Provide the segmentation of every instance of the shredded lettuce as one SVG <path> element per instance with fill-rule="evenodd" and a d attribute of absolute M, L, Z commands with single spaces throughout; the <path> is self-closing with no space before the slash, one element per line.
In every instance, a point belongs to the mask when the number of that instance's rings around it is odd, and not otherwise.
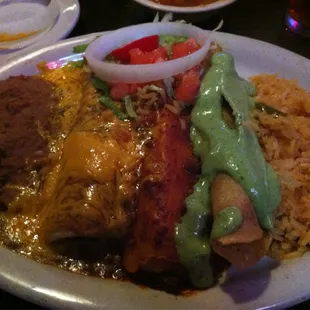
<path fill-rule="evenodd" d="M 161 35 L 160 38 L 160 45 L 163 46 L 172 46 L 173 44 L 185 42 L 189 38 L 186 36 L 181 36 L 165 35 Z"/>
<path fill-rule="evenodd" d="M 82 68 L 84 65 L 85 64 L 85 60 L 83 58 L 82 60 L 74 61 L 67 63 L 70 65 L 75 68 Z"/>
<path fill-rule="evenodd" d="M 84 44 L 82 45 L 78 45 L 74 47 L 73 48 L 73 53 L 84 53 L 86 50 L 88 46 L 88 44 Z"/>
<path fill-rule="evenodd" d="M 108 109 L 112 111 L 116 116 L 118 118 L 123 121 L 128 119 L 129 118 L 136 118 L 137 116 L 134 110 L 133 109 L 130 97 L 128 98 L 125 97 L 124 100 L 125 107 L 127 114 L 123 112 L 117 107 L 112 99 L 109 95 L 110 90 L 108 84 L 104 81 L 95 76 L 92 76 L 90 80 L 92 85 L 97 89 L 101 91 L 104 95 L 99 99 L 100 103 Z"/>
<path fill-rule="evenodd" d="M 100 99 L 100 103 L 108 109 L 110 109 L 116 116 L 118 118 L 123 121 L 129 118 L 128 117 L 125 113 L 124 113 L 118 108 L 110 97 L 106 96 L 102 96 Z"/>
<path fill-rule="evenodd" d="M 166 92 L 169 98 L 172 99 L 175 97 L 174 92 L 172 85 L 174 81 L 174 78 L 172 77 L 168 78 L 167 78 L 163 80 L 165 86 Z"/>
<path fill-rule="evenodd" d="M 132 102 L 130 96 L 125 96 L 123 100 L 124 100 L 124 102 L 125 108 L 127 113 L 130 118 L 135 119 L 137 118 L 137 115 L 133 108 Z"/>
<path fill-rule="evenodd" d="M 103 81 L 97 77 L 96 76 L 92 76 L 90 82 L 91 80 L 91 83 L 96 89 L 101 90 L 104 94 L 104 95 L 108 96 L 109 94 L 109 88 L 108 84 L 104 81 Z"/>
<path fill-rule="evenodd" d="M 159 42 L 161 46 L 163 46 L 167 47 L 167 52 L 170 59 L 172 52 L 172 46 L 177 43 L 181 43 L 186 41 L 189 38 L 185 36 L 184 36 L 162 35 L 161 34 Z"/>
<path fill-rule="evenodd" d="M 170 12 L 165 14 L 162 19 L 161 21 L 160 19 L 160 15 L 158 11 L 153 21 L 154 22 L 172 22 L 173 20 L 173 13 Z"/>
<path fill-rule="evenodd" d="M 73 47 L 73 53 L 84 53 L 88 47 L 90 45 L 88 44 L 81 44 L 83 45 L 78 45 Z M 100 37 L 101 36 L 96 36 L 92 42 L 96 40 L 96 39 Z"/>
<path fill-rule="evenodd" d="M 164 90 L 163 89 L 155 85 L 151 84 L 152 85 L 148 85 L 147 88 L 148 90 L 153 91 L 159 93 L 160 93 Z"/>

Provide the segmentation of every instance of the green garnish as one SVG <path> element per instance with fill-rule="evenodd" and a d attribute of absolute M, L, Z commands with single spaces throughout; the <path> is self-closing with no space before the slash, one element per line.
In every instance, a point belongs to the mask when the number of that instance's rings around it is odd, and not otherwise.
<path fill-rule="evenodd" d="M 82 44 L 84 45 L 80 45 L 73 47 L 73 53 L 84 53 L 86 50 L 88 46 L 88 44 Z"/>
<path fill-rule="evenodd" d="M 90 82 L 91 80 L 91 84 L 97 89 L 101 90 L 104 94 L 104 95 L 108 95 L 109 93 L 109 88 L 108 84 L 104 81 L 103 81 L 97 77 L 96 76 L 92 76 Z"/>
<path fill-rule="evenodd" d="M 81 59 L 83 60 L 73 61 L 69 63 L 72 67 L 77 68 L 81 68 L 83 67 L 85 63 L 84 59 Z"/>
<path fill-rule="evenodd" d="M 73 53 L 84 53 L 89 45 L 90 44 L 81 44 L 83 45 L 78 45 L 74 47 L 73 48 Z M 93 43 L 96 39 L 100 37 L 101 36 L 96 36 L 92 41 Z"/>
<path fill-rule="evenodd" d="M 263 111 L 264 111 L 268 114 L 274 114 L 283 116 L 287 116 L 287 114 L 277 109 L 263 103 L 260 103 L 256 102 L 255 104 L 255 108 L 260 110 Z"/>
<path fill-rule="evenodd" d="M 109 55 L 106 56 L 105 61 L 108 62 L 115 63 L 116 62 L 116 58 L 109 54 Z"/>
<path fill-rule="evenodd" d="M 161 36 L 160 37 L 160 45 L 163 46 L 172 46 L 173 44 L 185 42 L 187 39 L 188 41 L 188 37 L 184 36 L 179 36 L 167 35 L 163 35 Z"/>
<path fill-rule="evenodd" d="M 147 88 L 148 90 L 153 91 L 158 93 L 162 93 L 162 91 L 163 89 L 157 86 L 152 84 L 153 85 L 149 85 Z"/>
<path fill-rule="evenodd" d="M 123 121 L 129 118 L 128 117 L 125 113 L 124 113 L 118 108 L 110 97 L 106 96 L 102 96 L 100 99 L 100 103 L 108 109 L 110 109 L 115 114 L 117 118 Z"/>
<path fill-rule="evenodd" d="M 188 37 L 184 36 L 163 35 L 162 35 L 159 40 L 161 46 L 166 46 L 167 48 L 168 57 L 170 58 L 172 54 L 172 46 L 177 43 L 181 43 L 186 41 L 187 39 L 188 41 Z"/>
<path fill-rule="evenodd" d="M 137 115 L 133 108 L 132 102 L 130 96 L 125 96 L 123 100 L 124 100 L 124 102 L 125 108 L 127 113 L 130 118 L 135 119 L 137 118 Z"/>

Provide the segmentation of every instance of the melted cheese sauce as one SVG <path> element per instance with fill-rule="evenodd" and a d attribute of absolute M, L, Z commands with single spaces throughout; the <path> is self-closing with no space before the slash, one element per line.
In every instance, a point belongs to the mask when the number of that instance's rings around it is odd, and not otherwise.
<path fill-rule="evenodd" d="M 66 256 L 57 254 L 40 242 L 39 234 L 40 226 L 40 221 L 37 216 L 33 217 L 19 215 L 17 216 L 0 218 L 0 241 L 2 245 L 15 252 L 18 254 L 28 257 L 38 262 L 50 265 L 72 272 L 83 275 L 97 276 L 103 278 L 111 278 L 121 280 L 127 277 L 121 266 L 121 257 L 118 255 L 114 255 L 108 254 L 96 260 L 84 260 L 66 257 Z"/>
<path fill-rule="evenodd" d="M 138 189 L 139 169 L 143 155 L 142 145 L 146 135 L 138 133 L 132 129 L 129 122 L 119 121 L 112 112 L 103 108 L 98 101 L 100 95 L 89 82 L 89 74 L 81 69 L 68 66 L 59 69 L 41 71 L 41 77 L 55 85 L 55 92 L 60 99 L 55 114 L 51 121 L 57 129 L 54 133 L 39 132 L 47 139 L 50 151 L 47 165 L 41 175 L 33 175 L 34 191 L 26 187 L 11 205 L 17 204 L 20 208 L 12 208 L 2 215 L 0 226 L 1 230 L 0 242 L 17 253 L 31 258 L 39 262 L 53 265 L 76 273 L 121 279 L 126 275 L 121 268 L 121 259 L 116 250 L 114 254 L 94 253 L 96 259 L 73 259 L 75 253 L 69 258 L 54 252 L 49 243 L 71 237 L 73 242 L 77 242 L 83 252 L 83 241 L 74 238 L 84 237 L 87 242 L 87 237 L 92 239 L 92 248 L 99 249 L 106 245 L 101 243 L 100 237 L 123 236 L 131 222 L 135 211 L 135 195 Z"/>

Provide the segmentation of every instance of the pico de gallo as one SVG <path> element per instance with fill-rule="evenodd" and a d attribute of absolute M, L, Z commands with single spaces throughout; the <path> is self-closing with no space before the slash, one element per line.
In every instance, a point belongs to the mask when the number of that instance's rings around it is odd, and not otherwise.
<path fill-rule="evenodd" d="M 143 64 L 153 64 L 168 61 L 186 56 L 198 50 L 200 46 L 194 39 L 180 36 L 163 36 L 153 35 L 138 40 L 115 50 L 108 56 L 108 61 L 112 60 L 122 64 L 138 65 Z M 174 76 L 173 81 L 171 85 L 174 99 L 181 101 L 186 104 L 190 104 L 195 100 L 200 84 L 200 78 L 203 67 L 203 62 L 190 70 Z M 138 87 L 142 87 L 149 84 L 155 85 L 159 87 L 164 87 L 164 81 L 155 81 L 151 83 L 137 84 L 115 83 L 110 84 L 110 95 L 113 100 L 120 100 L 129 95 L 136 93 Z"/>
<path fill-rule="evenodd" d="M 137 99 L 142 97 L 144 102 L 154 101 L 151 97 L 152 94 L 156 95 L 156 102 L 153 103 L 160 106 L 165 105 L 172 110 L 179 113 L 181 107 L 191 106 L 195 101 L 200 87 L 202 75 L 210 57 L 210 53 L 207 53 L 205 59 L 190 69 L 166 79 L 159 80 L 141 83 L 129 83 L 119 82 L 115 83 L 104 81 L 93 75 L 91 79 L 92 85 L 104 95 L 100 98 L 100 103 L 113 112 L 120 120 L 131 119 L 136 119 L 138 115 L 147 113 L 141 106 L 141 100 Z M 103 61 L 117 64 L 128 65 L 145 65 L 161 63 L 181 58 L 189 55 L 199 50 L 202 46 L 194 39 L 186 36 L 164 35 L 152 35 L 147 36 L 115 49 L 108 54 Z M 74 47 L 74 52 L 79 53 L 83 53 L 86 49 L 88 45 L 83 45 Z M 76 66 L 82 65 L 77 62 Z"/>

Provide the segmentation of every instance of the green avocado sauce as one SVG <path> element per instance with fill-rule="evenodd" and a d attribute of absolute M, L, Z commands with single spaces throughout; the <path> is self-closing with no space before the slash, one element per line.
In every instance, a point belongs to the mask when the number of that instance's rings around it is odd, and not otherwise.
<path fill-rule="evenodd" d="M 210 188 L 217 173 L 225 173 L 230 176 L 244 188 L 253 204 L 260 226 L 264 229 L 269 230 L 273 228 L 273 220 L 272 213 L 281 201 L 280 185 L 276 174 L 266 161 L 254 131 L 243 123 L 250 119 L 250 113 L 255 105 L 253 97 L 256 91 L 254 86 L 249 82 L 239 77 L 236 71 L 233 58 L 229 53 L 218 53 L 212 57 L 212 66 L 203 79 L 196 104 L 192 112 L 191 119 L 192 123 L 191 136 L 195 155 L 201 159 L 202 165 L 202 170 L 200 178 L 194 187 L 193 192 L 186 200 L 187 211 L 175 228 L 175 238 L 177 250 L 182 264 L 187 268 L 192 284 L 198 288 L 208 288 L 214 281 L 210 264 L 211 247 L 209 238 L 216 239 L 229 234 L 238 229 L 242 222 L 242 215 L 238 208 L 231 206 L 219 213 L 212 224 L 212 216 Z M 235 128 L 230 128 L 223 118 L 223 105 L 227 101 L 234 117 Z"/>
<path fill-rule="evenodd" d="M 211 240 L 215 240 L 230 234 L 237 230 L 241 225 L 243 220 L 242 211 L 241 213 L 240 209 L 234 206 L 230 206 L 220 211 L 218 215 L 214 217 L 213 226 L 213 228 L 211 232 Z"/>

